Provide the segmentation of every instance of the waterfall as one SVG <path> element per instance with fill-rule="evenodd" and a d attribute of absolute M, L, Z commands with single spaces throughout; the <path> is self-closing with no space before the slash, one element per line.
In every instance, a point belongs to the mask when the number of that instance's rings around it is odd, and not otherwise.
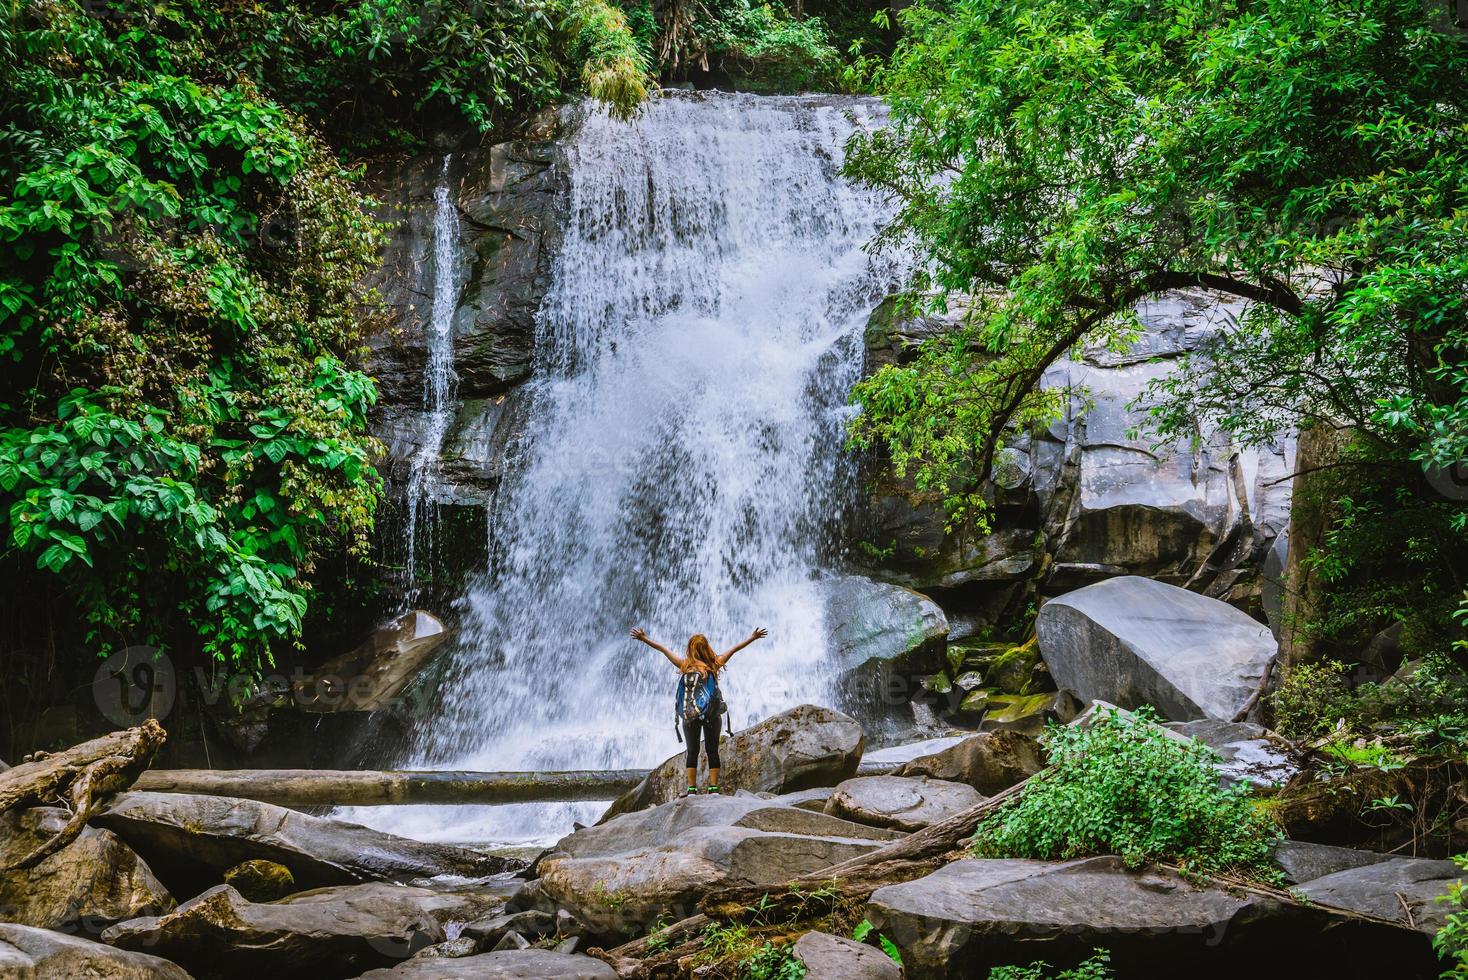
<path fill-rule="evenodd" d="M 451 328 L 462 282 L 459 215 L 451 193 L 450 173 L 451 155 L 444 155 L 441 173 L 435 192 L 432 253 L 432 301 L 425 331 L 427 354 L 425 361 L 422 408 L 423 416 L 418 443 L 410 459 L 406 491 L 406 577 L 411 589 L 415 580 L 420 536 L 429 549 L 432 545 L 432 520 L 420 521 L 421 511 L 432 507 L 442 445 L 454 413 L 455 379 Z"/>
<path fill-rule="evenodd" d="M 568 224 L 542 311 L 524 429 L 510 451 L 491 521 L 491 564 L 466 598 L 466 617 L 441 686 L 439 714 L 422 730 L 416 766 L 523 770 L 650 766 L 676 751 L 671 696 L 677 673 L 658 653 L 627 638 L 636 625 L 677 651 L 698 631 L 722 651 L 763 625 L 771 636 L 735 657 L 722 682 L 736 728 L 804 701 L 832 702 L 820 575 L 839 563 L 833 526 L 855 486 L 842 450 L 849 389 L 862 370 L 862 330 L 871 310 L 896 281 L 894 264 L 863 249 L 889 211 L 880 198 L 839 178 L 843 145 L 855 129 L 879 123 L 877 102 L 825 97 L 761 97 L 708 93 L 658 99 L 631 125 L 591 112 L 566 152 L 570 189 Z M 555 837 L 603 808 L 584 804 L 466 808 L 450 817 L 437 808 L 397 808 L 361 819 L 422 838 L 498 840 Z"/>

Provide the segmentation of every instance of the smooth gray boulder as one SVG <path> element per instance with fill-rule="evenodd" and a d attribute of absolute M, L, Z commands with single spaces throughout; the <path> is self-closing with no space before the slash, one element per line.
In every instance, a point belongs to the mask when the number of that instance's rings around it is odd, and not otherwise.
<path fill-rule="evenodd" d="M 856 773 L 864 746 L 864 733 L 855 719 L 831 709 L 812 705 L 802 705 L 766 719 L 727 738 L 721 751 L 725 764 L 720 777 L 725 786 L 755 792 L 784 793 L 816 787 L 833 785 Z M 613 802 L 601 819 L 602 823 L 612 817 L 675 800 L 686 787 L 683 756 L 681 752 L 658 765 L 638 786 Z"/>
<path fill-rule="evenodd" d="M 795 958 L 806 966 L 805 980 L 902 980 L 902 968 L 880 949 L 844 938 L 821 932 L 808 932 L 795 943 L 792 951 Z"/>
<path fill-rule="evenodd" d="M 617 973 L 603 961 L 588 956 L 535 949 L 494 952 L 454 959 L 415 958 L 395 967 L 373 970 L 361 975 L 360 980 L 616 980 Z"/>
<path fill-rule="evenodd" d="M 1148 579 L 1126 576 L 1102 581 L 1051 600 L 1041 607 L 1036 623 L 1041 652 L 1057 684 L 1084 701 L 1104 700 L 1128 709 L 1151 703 L 1169 720 L 1186 721 L 1204 718 L 1231 720 L 1256 689 L 1277 644 L 1267 627 L 1221 601 Z"/>
<path fill-rule="evenodd" d="M 893 662 L 906 670 L 935 669 L 941 665 L 941 654 L 949 627 L 943 610 L 928 597 L 904 587 L 852 575 L 822 582 L 826 603 L 826 618 L 831 630 L 831 642 L 838 659 L 838 669 L 858 668 L 873 661 Z"/>
<path fill-rule="evenodd" d="M 1187 976 L 1226 977 L 1256 975 L 1266 962 L 1270 976 L 1434 977 L 1437 959 L 1421 935 L 1407 928 L 1346 918 L 1321 906 L 1289 904 L 1262 893 L 1233 892 L 1223 887 L 1196 886 L 1174 873 L 1157 870 L 1130 871 L 1114 856 L 1057 862 L 997 859 L 956 861 L 923 878 L 877 889 L 867 907 L 867 918 L 900 948 L 908 980 L 957 977 L 983 978 L 993 966 L 1042 960 L 1058 965 L 1076 964 L 1097 947 L 1109 949 L 1117 977 L 1158 976 L 1158 964 L 1186 964 Z"/>
<path fill-rule="evenodd" d="M 971 736 L 931 754 L 914 758 L 898 769 L 897 776 L 922 776 L 967 784 L 985 796 L 993 795 L 1025 779 L 1039 771 L 1044 766 L 1044 751 L 1033 736 L 1013 731 L 996 731 Z"/>
<path fill-rule="evenodd" d="M 7 870 L 0 874 L 0 916 L 12 923 L 72 932 L 80 928 L 95 930 L 121 920 L 168 912 L 176 902 L 146 863 L 111 831 L 88 826 L 73 841 L 30 868 Z M 39 807 L 8 816 L 0 827 L 0 869 L 7 867 L 53 836 L 70 816 L 59 808 Z"/>
<path fill-rule="evenodd" d="M 40 928 L 6 922 L 0 924 L 0 976 L 12 980 L 58 980 L 62 978 L 84 978 L 88 980 L 191 980 L 190 974 L 177 965 L 157 956 L 124 950 L 75 936 Z"/>
<path fill-rule="evenodd" d="M 866 776 L 847 780 L 838 785 L 826 806 L 826 814 L 861 823 L 907 832 L 919 830 L 979 803 L 985 798 L 969 784 L 921 777 L 887 776 Z"/>
<path fill-rule="evenodd" d="M 424 948 L 446 940 L 446 923 L 473 921 L 487 910 L 486 900 L 479 896 L 380 883 L 309 890 L 274 903 L 251 903 L 227 884 L 212 888 L 161 917 L 145 917 L 111 926 L 102 934 L 103 941 L 123 949 L 150 951 L 207 975 L 258 976 L 261 972 L 278 976 L 310 976 L 315 980 L 353 976 L 365 969 L 395 963 Z"/>
<path fill-rule="evenodd" d="M 170 793 L 134 792 L 122 794 L 93 821 L 117 834 L 139 853 L 176 894 L 194 894 L 220 881 L 224 871 L 246 861 L 264 859 L 286 866 L 301 889 L 378 880 L 405 881 L 442 875 L 482 877 L 507 869 L 505 860 L 456 846 L 426 843 L 394 836 L 351 823 L 315 817 L 268 803 L 225 797 Z"/>
<path fill-rule="evenodd" d="M 1437 899 L 1446 894 L 1450 885 L 1464 877 L 1464 872 L 1451 861 L 1405 858 L 1397 858 L 1367 864 L 1313 879 L 1298 886 L 1298 891 L 1313 901 L 1322 905 L 1362 912 L 1400 921 L 1412 928 L 1431 934 L 1440 929 L 1455 906 Z"/>

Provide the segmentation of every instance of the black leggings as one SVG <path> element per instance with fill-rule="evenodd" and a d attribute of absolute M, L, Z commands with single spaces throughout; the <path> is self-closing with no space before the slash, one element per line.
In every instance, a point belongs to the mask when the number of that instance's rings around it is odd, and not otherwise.
<path fill-rule="evenodd" d="M 686 745 L 685 768 L 696 769 L 698 765 L 700 733 L 702 733 L 709 769 L 720 768 L 719 746 L 721 735 L 722 712 L 714 712 L 701 719 L 683 721 L 683 732 Z"/>

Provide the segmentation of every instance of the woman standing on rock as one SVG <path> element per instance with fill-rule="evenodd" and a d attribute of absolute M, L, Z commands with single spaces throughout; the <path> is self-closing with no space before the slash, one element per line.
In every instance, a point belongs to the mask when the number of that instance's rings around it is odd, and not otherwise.
<path fill-rule="evenodd" d="M 719 656 L 715 654 L 704 634 L 696 634 L 689 638 L 685 657 L 680 657 L 664 646 L 650 639 L 640 627 L 631 630 L 631 637 L 661 652 L 681 672 L 676 703 L 686 748 L 685 761 L 687 788 L 682 797 L 698 793 L 697 770 L 701 733 L 710 776 L 706 793 L 719 794 L 719 762 L 720 724 L 727 709 L 718 686 L 718 674 L 733 655 L 753 642 L 768 635 L 768 630 L 756 628 L 749 637 Z"/>

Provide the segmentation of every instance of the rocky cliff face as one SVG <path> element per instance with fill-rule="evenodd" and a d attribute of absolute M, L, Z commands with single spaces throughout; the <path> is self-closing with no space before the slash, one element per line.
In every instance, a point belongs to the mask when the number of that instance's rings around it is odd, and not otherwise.
<path fill-rule="evenodd" d="M 560 141 L 573 123 L 571 113 L 544 112 L 525 122 L 513 140 L 425 154 L 375 176 L 382 217 L 394 225 L 377 285 L 388 312 L 387 324 L 372 340 L 367 367 L 379 380 L 380 399 L 373 424 L 387 451 L 379 466 L 388 482 L 388 495 L 379 521 L 382 565 L 402 570 L 403 594 L 440 605 L 454 597 L 464 576 L 486 564 L 486 509 L 499 484 L 500 461 L 520 421 L 519 386 L 531 375 L 537 312 L 547 288 L 563 222 L 565 171 L 557 166 Z M 446 416 L 436 419 L 426 387 L 435 355 L 447 364 L 451 377 Z M 446 224 L 439 198 L 446 184 L 452 215 Z M 446 303 L 437 276 L 452 275 Z M 435 334 L 447 348 L 434 352 Z"/>
<path fill-rule="evenodd" d="M 562 116 L 546 111 L 528 122 L 515 140 L 450 152 L 448 176 L 453 202 L 460 216 L 458 248 L 468 268 L 452 314 L 452 358 L 458 406 L 442 452 L 446 483 L 465 498 L 481 498 L 493 489 L 495 448 L 504 439 L 499 423 L 512 415 L 511 393 L 530 375 L 537 310 L 550 281 L 550 269 L 559 236 L 564 173 L 556 167 L 558 141 L 569 122 Z M 372 339 L 369 369 L 380 381 L 378 432 L 388 446 L 387 473 L 398 476 L 413 452 L 423 406 L 424 371 L 428 356 L 436 193 L 444 154 L 430 154 L 412 159 L 377 182 L 383 218 L 396 225 L 385 252 L 379 289 L 390 314 L 389 327 Z"/>
<path fill-rule="evenodd" d="M 858 536 L 875 577 L 943 595 L 945 606 L 972 612 L 991 622 L 1013 615 L 1035 596 L 1050 597 L 1114 575 L 1141 575 L 1202 592 L 1252 611 L 1258 608 L 1265 555 L 1287 526 L 1295 439 L 1285 434 L 1270 448 L 1240 448 L 1219 431 L 1200 432 L 1195 440 L 1157 446 L 1146 436 L 1146 407 L 1136 403 L 1149 382 L 1166 374 L 1180 356 L 1199 350 L 1241 310 L 1238 305 L 1213 294 L 1189 291 L 1166 294 L 1138 308 L 1145 332 L 1125 353 L 1090 348 L 1051 367 L 1043 383 L 1073 391 L 1065 415 L 1044 431 L 1016 435 L 996 466 L 995 534 L 979 539 L 944 533 L 941 501 L 926 497 L 880 473 L 877 466 Z M 914 344 L 952 328 L 965 312 L 960 304 L 944 315 L 894 319 L 890 306 L 878 311 L 867 332 L 868 370 L 907 359 Z"/>

